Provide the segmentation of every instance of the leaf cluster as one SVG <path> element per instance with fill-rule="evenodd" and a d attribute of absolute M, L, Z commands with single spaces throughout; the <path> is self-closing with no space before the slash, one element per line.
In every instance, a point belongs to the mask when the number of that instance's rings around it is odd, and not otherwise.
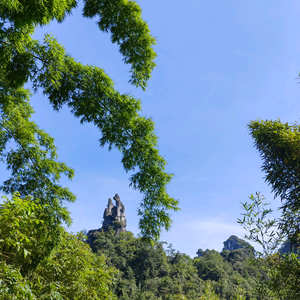
<path fill-rule="evenodd" d="M 56 219 L 55 223 L 65 222 L 69 225 L 71 221 L 68 211 L 62 205 L 63 201 L 75 202 L 75 196 L 68 188 L 62 187 L 59 183 L 61 175 L 65 175 L 71 180 L 74 176 L 74 170 L 70 168 L 64 163 L 57 161 L 57 157 L 56 148 L 54 144 L 54 139 L 44 131 L 39 128 L 36 123 L 30 120 L 33 110 L 29 103 L 29 93 L 26 89 L 18 88 L 20 89 L 3 92 L 0 104 L 0 160 L 5 164 L 11 175 L 0 187 L 3 192 L 11 194 L 18 190 L 22 196 L 32 195 L 35 199 L 39 199 L 41 203 L 46 204 L 55 209 L 55 213 L 51 212 Z"/>
<path fill-rule="evenodd" d="M 267 219 L 273 210 L 264 208 L 270 204 L 265 202 L 266 199 L 257 192 L 255 196 L 251 195 L 250 197 L 251 203 L 242 203 L 245 212 L 241 214 L 244 216 L 243 220 L 238 219 L 238 223 L 250 234 L 245 236 L 245 238 L 251 241 L 258 243 L 263 249 L 262 253 L 258 251 L 255 253 L 259 255 L 259 258 L 256 263 L 259 262 L 266 273 L 268 277 L 258 277 L 258 283 L 257 288 L 258 294 L 268 298 L 289 299 L 298 299 L 300 294 L 299 286 L 300 262 L 298 255 L 289 249 L 287 253 L 283 254 L 282 252 L 283 246 L 283 239 L 286 235 L 281 234 L 278 223 L 283 221 L 282 220 L 274 219 Z M 287 244 L 291 244 L 289 241 Z"/>
<path fill-rule="evenodd" d="M 242 213 L 243 219 L 238 219 L 238 223 L 250 234 L 245 236 L 246 239 L 257 243 L 263 248 L 263 252 L 257 251 L 256 254 L 260 256 L 265 256 L 274 254 L 278 249 L 283 240 L 284 236 L 279 232 L 278 227 L 278 219 L 270 219 L 269 216 L 272 212 L 272 209 L 265 208 L 270 204 L 265 202 L 266 198 L 259 193 L 249 195 L 250 203 L 241 203 L 243 207 L 244 213 Z"/>
<path fill-rule="evenodd" d="M 156 65 L 154 61 L 156 54 L 153 49 L 153 47 L 156 43 L 154 37 L 150 36 L 150 31 L 147 24 L 141 17 L 141 8 L 135 1 L 123 0 L 84 0 L 83 16 L 90 18 L 97 16 L 99 16 L 98 26 L 101 31 L 111 33 L 111 39 L 112 43 L 117 43 L 120 47 L 120 52 L 124 58 L 123 61 L 127 64 L 131 64 L 131 78 L 129 82 L 138 87 L 139 85 L 144 91 L 151 76 L 152 71 Z"/>

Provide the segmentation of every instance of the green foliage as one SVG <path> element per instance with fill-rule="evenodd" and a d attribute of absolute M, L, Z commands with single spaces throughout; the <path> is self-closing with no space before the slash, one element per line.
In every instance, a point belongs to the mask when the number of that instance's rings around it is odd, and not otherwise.
<path fill-rule="evenodd" d="M 255 146 L 259 152 L 263 162 L 262 169 L 266 174 L 266 181 L 270 184 L 275 195 L 280 197 L 285 202 L 285 207 L 289 206 L 294 209 L 300 209 L 299 194 L 299 188 L 298 184 L 300 177 L 300 128 L 297 123 L 290 125 L 287 123 L 283 123 L 279 120 L 273 121 L 268 121 L 258 120 L 256 121 L 252 121 L 248 126 L 251 134 L 255 142 Z"/>
<path fill-rule="evenodd" d="M 82 123 L 87 122 L 92 123 L 101 131 L 100 146 L 109 145 L 109 150 L 115 148 L 122 152 L 122 163 L 126 172 L 137 170 L 130 178 L 130 186 L 140 191 L 144 196 L 137 213 L 141 217 L 139 227 L 145 240 L 158 239 L 163 228 L 169 231 L 171 224 L 170 211 L 178 211 L 178 201 L 170 197 L 166 191 L 166 186 L 174 176 L 165 171 L 166 161 L 159 153 L 158 148 L 157 137 L 154 132 L 154 124 L 151 119 L 140 116 L 141 101 L 127 94 L 122 94 L 115 89 L 113 82 L 103 70 L 95 66 L 84 65 L 76 61 L 67 54 L 63 46 L 58 43 L 54 37 L 46 34 L 43 42 L 32 39 L 35 26 L 47 25 L 53 18 L 61 22 L 78 3 L 73 0 L 58 1 L 54 0 L 45 1 L 24 0 L 0 2 L 0 107 L 0 153 L 4 161 L 12 172 L 12 176 L 1 189 L 7 193 L 18 191 L 23 195 L 31 195 L 52 206 L 57 210 L 58 219 L 69 224 L 68 212 L 62 207 L 62 201 L 74 201 L 75 197 L 71 192 L 57 184 L 62 173 L 72 179 L 74 172 L 64 164 L 56 161 L 56 151 L 51 137 L 41 130 L 30 119 L 33 110 L 29 103 L 30 92 L 22 87 L 31 82 L 33 91 L 42 90 L 55 110 L 59 110 L 64 105 L 68 106 L 75 117 L 79 118 Z M 107 1 L 103 0 L 92 1 L 86 0 L 84 4 L 83 16 L 91 18 L 97 15 L 101 18 L 98 24 L 101 31 L 111 31 L 112 42 L 120 45 L 120 50 L 125 62 L 131 64 L 131 83 L 144 89 L 155 65 L 154 60 L 156 55 L 153 49 L 155 42 L 146 23 L 141 17 L 141 10 L 136 2 L 124 0 Z M 10 152 L 5 151 L 9 141 L 14 141 L 16 148 Z"/>
<path fill-rule="evenodd" d="M 13 266 L 9 265 L 4 261 L 0 259 L 0 295 L 2 299 L 10 299 L 14 300 L 21 299 L 35 300 L 37 299 L 33 293 L 30 288 L 31 286 L 30 282 L 24 279 L 21 274 L 18 268 L 14 268 Z"/>
<path fill-rule="evenodd" d="M 65 19 L 66 15 L 70 14 L 72 9 L 77 6 L 77 0 L 50 0 L 46 1 L 32 0 L 31 1 L 25 0 L 5 0 L 0 3 L 1 18 L 10 22 L 14 24 L 15 28 L 20 29 L 29 26 L 46 25 L 55 18 L 58 22 L 62 22 Z"/>
<path fill-rule="evenodd" d="M 262 267 L 268 275 L 267 277 L 258 277 L 257 291 L 260 296 L 270 299 L 276 298 L 283 299 L 298 299 L 300 294 L 299 284 L 300 266 L 300 261 L 297 255 L 292 252 L 282 256 L 279 252 L 275 252 L 279 249 L 280 243 L 282 243 L 283 237 L 278 231 L 277 227 L 278 223 L 278 219 L 267 219 L 273 210 L 264 208 L 269 204 L 265 203 L 265 198 L 256 193 L 256 197 L 252 195 L 249 197 L 253 203 L 242 203 L 245 213 L 241 213 L 244 217 L 243 220 L 238 219 L 238 221 L 249 233 L 249 235 L 245 235 L 246 238 L 259 244 L 263 249 L 263 253 L 257 252 L 261 257 L 260 262 Z"/>
<path fill-rule="evenodd" d="M 265 202 L 266 198 L 260 195 L 260 193 L 256 193 L 256 195 L 250 194 L 252 195 L 248 198 L 252 201 L 248 204 L 247 202 L 241 203 L 245 212 L 242 213 L 243 219 L 238 219 L 238 223 L 250 234 L 244 236 L 248 240 L 256 242 L 262 247 L 263 253 L 257 250 L 257 254 L 261 256 L 271 255 L 275 253 L 278 249 L 283 240 L 283 235 L 279 233 L 278 228 L 278 219 L 269 219 L 269 214 L 273 213 L 271 209 L 264 208 L 270 204 Z"/>
<path fill-rule="evenodd" d="M 114 299 L 111 290 L 114 282 L 115 270 L 107 266 L 104 257 L 94 255 L 86 243 L 84 234 L 73 235 L 66 233 L 64 229 L 48 219 L 51 214 L 45 213 L 46 205 L 42 205 L 39 201 L 30 197 L 20 198 L 18 193 L 15 193 L 10 201 L 6 198 L 0 209 L 0 299 Z"/>
<path fill-rule="evenodd" d="M 275 250 L 278 243 L 279 237 L 287 237 L 296 252 L 296 248 L 299 247 L 300 235 L 300 203 L 299 199 L 300 191 L 299 187 L 300 171 L 300 126 L 296 123 L 290 125 L 287 123 L 282 123 L 279 119 L 275 121 L 265 121 L 259 120 L 251 122 L 248 126 L 251 134 L 255 142 L 255 146 L 258 150 L 263 161 L 262 169 L 266 174 L 265 179 L 271 186 L 275 196 L 280 197 L 283 204 L 281 208 L 282 213 L 280 219 L 262 222 L 255 225 L 258 230 L 268 233 L 273 225 L 278 225 L 278 232 L 272 231 L 269 239 L 264 241 L 260 238 L 255 240 L 266 247 Z M 265 264 L 265 269 L 268 271 L 269 279 L 260 282 L 260 290 L 265 293 L 265 286 L 272 292 L 268 295 L 275 295 L 281 299 L 298 299 L 300 294 L 299 287 L 299 273 L 300 269 L 299 260 L 296 254 L 292 252 L 282 256 L 278 253 L 271 255 L 270 251 L 266 251 Z M 257 207 L 267 215 L 272 210 L 265 210 L 262 202 L 256 202 Z M 247 213 L 250 218 L 258 220 L 254 212 L 248 209 Z M 249 239 L 255 237 L 250 233 Z"/>
<path fill-rule="evenodd" d="M 250 264 L 249 260 L 255 260 L 254 253 L 245 249 L 240 249 L 226 252 L 221 254 L 213 250 L 205 250 L 202 257 L 192 259 L 186 255 L 175 251 L 170 244 L 165 251 L 162 242 L 156 242 L 153 247 L 144 242 L 142 238 L 134 238 L 131 232 L 122 233 L 117 236 L 110 226 L 108 232 L 98 232 L 92 247 L 93 251 L 99 255 L 105 255 L 108 265 L 119 270 L 113 292 L 120 299 L 159 299 L 163 300 L 172 299 L 190 299 L 194 300 L 205 299 L 260 299 L 255 289 L 257 284 L 256 279 L 261 272 L 260 265 Z"/>
<path fill-rule="evenodd" d="M 288 254 L 283 256 L 277 253 L 277 254 L 267 257 L 267 265 L 269 268 L 269 272 L 270 280 L 266 283 L 269 289 L 273 290 L 280 299 L 299 299 L 300 295 L 300 260 L 297 254 L 293 253 Z"/>
<path fill-rule="evenodd" d="M 115 228 L 121 228 L 122 224 L 122 221 L 114 221 L 114 224 Z"/>
<path fill-rule="evenodd" d="M 33 122 L 30 119 L 33 110 L 29 103 L 29 92 L 23 89 L 9 90 L 9 87 L 7 93 L 3 92 L 0 103 L 0 158 L 6 165 L 11 174 L 10 178 L 4 182 L 0 189 L 6 193 L 12 193 L 18 190 L 23 196 L 32 195 L 35 199 L 39 199 L 41 203 L 47 204 L 56 211 L 57 222 L 65 222 L 69 225 L 71 221 L 67 210 L 60 205 L 64 200 L 72 202 L 75 201 L 75 195 L 70 192 L 68 188 L 61 187 L 58 183 L 62 174 L 66 175 L 71 180 L 74 175 L 74 171 L 63 163 L 57 161 L 56 147 L 54 145 L 54 139 L 42 130 Z M 10 147 L 14 144 L 14 148 Z"/>
<path fill-rule="evenodd" d="M 34 200 L 30 197 L 20 198 L 18 193 L 15 193 L 10 201 L 7 197 L 0 209 L 0 246 L 1 260 L 7 264 L 19 269 L 22 275 L 26 275 L 31 271 L 35 269 L 42 260 L 49 256 L 52 250 L 59 242 L 62 229 L 56 225 L 55 218 L 50 214 L 54 212 L 46 205 L 41 205 L 38 200 Z"/>
<path fill-rule="evenodd" d="M 144 91 L 151 76 L 152 70 L 156 65 L 154 62 L 156 55 L 152 47 L 156 44 L 154 38 L 150 35 L 150 31 L 146 22 L 141 17 L 141 8 L 135 1 L 121 0 L 84 0 L 85 5 L 83 12 L 83 16 L 91 18 L 95 17 L 97 14 L 100 18 L 98 25 L 100 30 L 106 32 L 111 32 L 111 41 L 120 45 L 120 53 L 123 55 L 125 64 L 131 64 L 131 71 L 132 75 L 130 81 L 133 85 L 142 87 Z"/>
<path fill-rule="evenodd" d="M 226 250 L 221 252 L 221 254 L 214 250 L 204 250 L 202 257 L 195 260 L 199 276 L 202 279 L 206 281 L 210 281 L 213 285 L 216 292 L 221 299 L 235 299 L 238 288 L 240 287 L 248 298 L 249 297 L 257 296 L 255 290 L 256 283 L 254 279 L 259 272 L 258 267 L 254 266 L 248 262 L 254 258 L 253 254 L 245 249 L 238 249 L 231 251 Z"/>
<path fill-rule="evenodd" d="M 203 296 L 201 296 L 200 300 L 219 300 L 220 298 L 215 294 L 214 289 L 212 284 L 208 279 L 205 283 L 205 291 Z"/>
<path fill-rule="evenodd" d="M 36 200 L 29 197 L 21 198 L 16 193 L 12 200 L 5 200 L 0 211 L 1 244 L 0 253 L 1 277 L 0 294 L 10 299 L 110 299 L 116 297 L 120 299 L 203 299 L 248 299 L 257 297 L 255 277 L 260 273 L 259 267 L 249 264 L 249 259 L 254 260 L 253 253 L 244 248 L 232 251 L 224 251 L 220 254 L 213 250 L 205 250 L 201 258 L 192 259 L 187 255 L 177 252 L 169 245 L 167 253 L 164 249 L 162 242 L 156 242 L 153 247 L 140 238 L 134 238 L 131 232 L 116 234 L 111 226 L 107 232 L 99 232 L 91 250 L 83 234 L 72 235 L 65 232 L 61 226 L 53 224 L 54 229 L 60 228 L 61 232 L 59 243 L 49 253 L 45 250 L 52 228 L 46 225 L 47 217 L 51 214 L 44 214 L 45 206 Z M 34 264 L 39 259 L 39 265 Z"/>
<path fill-rule="evenodd" d="M 61 295 L 62 299 L 114 299 L 111 291 L 114 281 L 114 277 L 116 273 L 113 269 L 108 267 L 103 256 L 97 256 L 93 254 L 89 246 L 85 241 L 85 237 L 82 233 L 76 235 L 65 233 L 62 241 L 57 249 L 55 249 L 49 258 L 43 262 L 32 276 L 32 281 L 36 295 L 39 295 L 39 299 L 48 299 L 49 295 L 49 291 Z"/>
<path fill-rule="evenodd" d="M 12 199 L 4 201 L 0 213 L 0 296 L 5 299 L 113 299 L 113 290 L 125 295 L 135 294 L 138 299 L 152 299 L 156 292 L 146 290 L 147 285 L 155 287 L 157 274 L 168 272 L 168 261 L 161 244 L 152 241 L 159 238 L 162 228 L 169 229 L 171 224 L 169 210 L 178 211 L 178 201 L 167 195 L 166 186 L 173 176 L 165 171 L 166 162 L 158 151 L 157 137 L 154 132 L 154 124 L 151 119 L 140 116 L 141 102 L 130 95 L 118 92 L 109 76 L 101 68 L 81 64 L 70 57 L 54 37 L 46 34 L 42 43 L 31 37 L 36 26 L 48 25 L 51 20 L 63 21 L 77 5 L 77 0 L 48 1 L 26 0 L 9 0 L 0 2 L 0 159 L 6 166 L 11 175 L 0 187 L 1 191 L 13 195 Z M 138 211 L 143 240 L 154 244 L 154 248 L 138 239 L 140 247 L 124 243 L 123 247 L 128 248 L 128 260 L 131 256 L 132 268 L 126 268 L 126 279 L 122 277 L 124 260 L 112 260 L 92 253 L 83 236 L 67 234 L 61 224 L 71 225 L 71 218 L 63 203 L 75 201 L 75 195 L 59 184 L 62 174 L 73 179 L 74 171 L 58 159 L 53 138 L 37 126 L 30 118 L 34 112 L 30 104 L 31 92 L 23 86 L 30 83 L 34 92 L 41 90 L 55 110 L 60 110 L 63 105 L 67 105 L 75 117 L 80 118 L 81 123 L 93 123 L 101 133 L 100 146 L 108 145 L 110 150 L 116 148 L 123 153 L 122 161 L 125 171 L 137 171 L 130 179 L 130 185 L 145 195 Z M 131 65 L 131 84 L 145 89 L 154 67 L 156 54 L 153 49 L 156 40 L 150 35 L 148 26 L 141 16 L 141 10 L 136 2 L 123 0 L 111 1 L 88 1 L 84 2 L 83 16 L 91 18 L 97 15 L 100 19 L 98 23 L 100 30 L 111 33 L 112 42 L 118 44 L 125 63 Z M 106 265 L 106 260 L 119 267 L 119 274 Z M 115 276 L 119 279 L 119 287 L 113 287 Z M 135 246 L 138 253 L 131 252 Z"/>
<path fill-rule="evenodd" d="M 258 120 L 251 122 L 248 126 L 252 137 L 263 161 L 262 169 L 266 174 L 265 180 L 271 186 L 275 196 L 279 197 L 283 203 L 281 208 L 283 211 L 280 227 L 283 233 L 287 234 L 294 244 L 299 244 L 299 236 L 300 232 L 299 223 L 300 217 L 299 213 L 300 209 L 300 187 L 299 183 L 300 179 L 300 126 L 296 123 L 290 125 L 287 123 L 283 123 L 279 120 L 274 121 L 266 120 Z"/>

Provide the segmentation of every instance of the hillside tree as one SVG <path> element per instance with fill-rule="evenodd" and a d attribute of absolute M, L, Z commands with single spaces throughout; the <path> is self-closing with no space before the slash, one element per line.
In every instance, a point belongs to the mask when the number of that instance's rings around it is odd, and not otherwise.
<path fill-rule="evenodd" d="M 275 197 L 279 197 L 282 203 L 280 208 L 282 213 L 279 223 L 279 229 L 295 246 L 300 244 L 300 167 L 300 126 L 297 122 L 291 125 L 287 123 L 282 123 L 279 119 L 275 121 L 267 120 L 266 121 L 260 120 L 252 121 L 248 126 L 256 148 L 261 156 L 263 162 L 262 166 L 262 170 L 265 174 L 265 180 L 270 185 Z"/>
<path fill-rule="evenodd" d="M 69 107 L 71 113 L 83 123 L 93 123 L 100 131 L 100 146 L 108 145 L 109 150 L 115 148 L 122 152 L 122 163 L 125 171 L 137 171 L 130 178 L 130 186 L 144 194 L 138 210 L 140 230 L 145 240 L 158 239 L 162 229 L 168 230 L 171 225 L 171 217 L 169 212 L 179 210 L 178 201 L 167 194 L 166 186 L 174 176 L 165 170 L 166 161 L 158 152 L 158 139 L 154 132 L 154 124 L 151 119 L 140 115 L 141 101 L 128 94 L 120 93 L 116 88 L 111 78 L 99 67 L 82 64 L 66 53 L 65 48 L 51 35 L 45 34 L 43 41 L 35 40 L 32 36 L 36 27 L 48 25 L 53 20 L 63 22 L 79 4 L 77 0 L 8 0 L 0 2 L 0 158 L 10 172 L 10 176 L 0 187 L 3 192 L 10 194 L 16 191 L 20 192 L 22 197 L 30 195 L 51 207 L 51 211 L 58 224 L 65 223 L 70 225 L 71 219 L 63 203 L 75 201 L 75 196 L 68 188 L 60 186 L 59 181 L 63 174 L 72 179 L 75 171 L 58 160 L 53 138 L 38 127 L 31 117 L 34 112 L 30 104 L 31 92 L 43 91 L 54 111 L 59 111 L 64 105 Z M 141 17 L 141 8 L 135 1 L 123 0 L 83 0 L 83 9 L 82 16 L 88 18 L 98 17 L 97 25 L 101 31 L 110 33 L 112 43 L 116 43 L 123 57 L 123 61 L 131 66 L 129 82 L 135 86 L 145 90 L 155 64 L 156 54 L 154 50 L 155 40 L 151 35 L 148 25 Z M 31 91 L 24 84 L 31 85 Z"/>

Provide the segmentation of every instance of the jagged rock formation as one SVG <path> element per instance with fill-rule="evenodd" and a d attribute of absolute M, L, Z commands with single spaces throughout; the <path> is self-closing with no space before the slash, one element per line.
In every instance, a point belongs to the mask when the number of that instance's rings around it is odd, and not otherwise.
<path fill-rule="evenodd" d="M 224 243 L 223 241 L 224 247 L 222 250 L 227 250 L 231 251 L 236 250 L 242 248 L 249 248 L 251 247 L 250 244 L 234 235 L 231 235 Z"/>
<path fill-rule="evenodd" d="M 103 216 L 104 220 L 102 230 L 107 231 L 109 226 L 113 226 L 114 230 L 118 232 L 125 232 L 127 223 L 125 216 L 125 208 L 118 195 L 117 193 L 113 198 L 116 202 L 116 206 L 113 204 L 111 198 L 108 199 L 108 206 L 105 210 Z"/>
<path fill-rule="evenodd" d="M 111 225 L 118 235 L 121 232 L 126 232 L 127 221 L 125 217 L 125 207 L 123 203 L 121 202 L 120 198 L 117 193 L 113 198 L 116 202 L 116 205 L 114 205 L 110 197 L 108 200 L 108 203 L 107 208 L 105 208 L 103 216 L 104 222 L 103 220 L 103 225 L 101 228 L 93 230 L 89 230 L 88 234 L 87 235 L 87 242 L 88 244 L 92 244 L 94 242 L 96 233 L 102 231 L 107 231 Z"/>

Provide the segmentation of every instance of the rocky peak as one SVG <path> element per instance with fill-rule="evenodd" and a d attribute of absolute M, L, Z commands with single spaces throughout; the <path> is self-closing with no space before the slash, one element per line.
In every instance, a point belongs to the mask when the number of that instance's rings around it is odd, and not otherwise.
<path fill-rule="evenodd" d="M 224 243 L 223 241 L 224 247 L 222 250 L 227 250 L 231 251 L 236 250 L 241 248 L 245 248 L 249 245 L 250 247 L 249 243 L 248 243 L 234 235 L 231 235 Z"/>
<path fill-rule="evenodd" d="M 118 235 L 121 232 L 126 232 L 127 221 L 125 217 L 125 207 L 123 203 L 122 203 L 118 194 L 116 194 L 113 198 L 115 201 L 115 206 L 113 203 L 111 198 L 108 199 L 108 203 L 107 208 L 105 208 L 103 215 L 103 224 L 101 228 L 93 230 L 89 230 L 87 237 L 88 237 L 87 242 L 91 245 L 95 239 L 95 234 L 100 231 L 107 231 L 111 225 Z"/>
<path fill-rule="evenodd" d="M 103 225 L 102 227 L 103 231 L 107 231 L 109 226 L 112 226 L 117 233 L 126 231 L 126 227 L 127 223 L 125 216 L 125 207 L 121 201 L 117 193 L 113 198 L 116 202 L 116 205 L 113 204 L 111 198 L 108 199 L 108 204 L 107 208 L 105 208 L 103 216 L 104 222 L 103 220 Z"/>

